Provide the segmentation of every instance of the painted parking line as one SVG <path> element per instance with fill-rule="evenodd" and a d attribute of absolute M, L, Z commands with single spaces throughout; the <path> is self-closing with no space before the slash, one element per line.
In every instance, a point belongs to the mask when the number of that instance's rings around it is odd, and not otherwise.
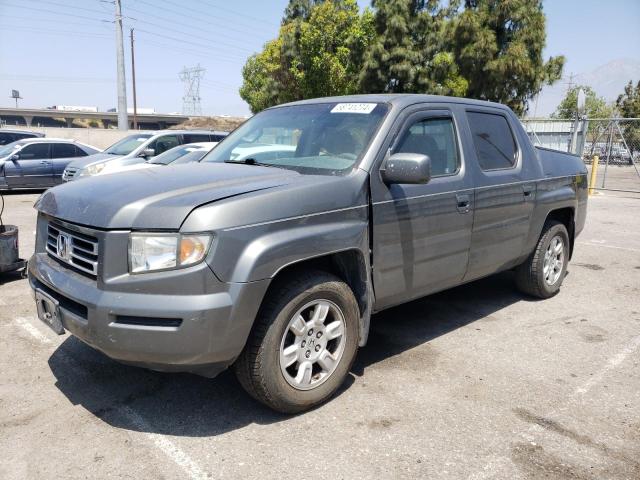
<path fill-rule="evenodd" d="M 32 337 L 38 341 L 43 344 L 51 344 L 52 342 L 50 338 L 38 328 L 33 324 L 37 319 L 32 320 L 28 318 L 24 317 L 17 317 L 15 320 L 15 324 Z"/>
<path fill-rule="evenodd" d="M 569 398 L 579 398 L 588 392 L 595 386 L 602 381 L 607 374 L 621 364 L 631 355 L 640 349 L 640 334 L 625 345 L 623 349 L 608 360 L 603 367 L 572 393 Z M 491 459 L 484 465 L 482 471 L 475 472 L 468 477 L 468 480 L 482 480 L 492 478 L 506 478 L 503 470 L 513 466 L 512 460 L 504 456 L 499 456 Z M 540 428 L 539 424 L 534 424 L 518 433 L 526 440 L 533 443 L 535 439 L 534 435 Z M 559 409 L 559 407 L 545 414 L 545 418 L 550 418 L 554 416 Z"/>
<path fill-rule="evenodd" d="M 578 242 L 579 245 L 592 246 L 597 247 L 601 247 L 621 250 L 633 252 L 639 252 L 640 254 L 640 249 L 610 245 L 605 244 L 604 241 L 592 241 L 588 242 Z"/>
<path fill-rule="evenodd" d="M 182 469 L 186 475 L 191 480 L 207 480 L 210 478 L 202 467 L 196 462 L 185 452 L 176 445 L 168 436 L 155 433 L 151 433 L 152 427 L 145 419 L 129 406 L 124 405 L 117 408 L 117 412 L 123 416 L 131 424 L 137 428 L 140 432 L 127 432 L 132 436 L 140 436 L 160 451 L 170 460 Z M 44 333 L 39 330 L 33 323 L 39 322 L 36 318 L 16 317 L 14 323 L 33 338 L 43 345 L 53 345 L 52 340 Z M 86 372 L 78 366 L 75 359 L 62 352 L 58 352 L 59 354 L 58 358 L 71 367 L 77 375 L 86 375 Z"/>
<path fill-rule="evenodd" d="M 602 381 L 605 376 L 612 370 L 622 363 L 631 355 L 637 351 L 640 347 L 640 336 L 636 336 L 631 342 L 630 341 L 624 349 L 614 356 L 610 358 L 603 368 L 589 378 L 587 382 L 575 390 L 574 395 L 582 395 L 588 392 L 593 386 Z"/>

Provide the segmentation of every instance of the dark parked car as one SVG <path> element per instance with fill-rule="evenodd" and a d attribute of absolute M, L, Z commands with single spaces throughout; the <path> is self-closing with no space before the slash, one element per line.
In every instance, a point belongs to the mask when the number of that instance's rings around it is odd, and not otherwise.
<path fill-rule="evenodd" d="M 45 138 L 31 138 L 13 142 L 0 148 L 0 189 L 11 189 L 46 188 L 62 183 L 62 174 L 67 164 L 75 159 L 97 153 L 101 150 L 94 147 L 77 142 L 73 140 Z"/>
<path fill-rule="evenodd" d="M 0 128 L 0 146 L 9 144 L 19 140 L 31 138 L 40 138 L 46 136 L 42 133 L 32 131 L 20 130 L 13 130 L 4 128 Z"/>
<path fill-rule="evenodd" d="M 368 95 L 317 99 L 270 108 L 254 116 L 225 139 L 199 163 L 135 171 L 74 182 L 50 190 L 39 198 L 36 249 L 28 270 L 40 318 L 61 335 L 66 330 L 116 360 L 163 371 L 188 371 L 212 377 L 232 365 L 242 385 L 253 397 L 281 412 L 297 412 L 321 403 L 336 392 L 348 373 L 359 346 L 366 345 L 371 313 L 505 270 L 514 269 L 518 287 L 528 295 L 546 299 L 559 292 L 577 237 L 585 223 L 587 203 L 587 171 L 579 156 L 533 147 L 515 114 L 505 106 L 484 101 L 421 95 Z"/>

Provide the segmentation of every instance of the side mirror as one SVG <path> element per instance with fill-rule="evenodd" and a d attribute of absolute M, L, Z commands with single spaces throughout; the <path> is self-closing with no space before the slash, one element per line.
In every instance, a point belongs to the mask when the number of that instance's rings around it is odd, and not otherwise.
<path fill-rule="evenodd" d="M 141 157 L 145 157 L 147 158 L 151 157 L 155 155 L 155 149 L 151 148 L 145 148 L 140 155 Z"/>
<path fill-rule="evenodd" d="M 383 181 L 388 184 L 425 184 L 429 182 L 431 177 L 431 160 L 429 156 L 421 154 L 409 153 L 397 153 L 390 156 L 386 161 L 384 168 L 381 172 Z"/>
<path fill-rule="evenodd" d="M 20 155 L 19 154 L 15 154 L 10 157 L 11 162 L 12 161 L 16 161 L 20 159 Z"/>

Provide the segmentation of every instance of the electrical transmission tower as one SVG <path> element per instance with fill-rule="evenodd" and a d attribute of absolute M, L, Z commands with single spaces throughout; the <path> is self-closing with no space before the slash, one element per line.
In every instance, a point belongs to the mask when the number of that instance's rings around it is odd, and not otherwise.
<path fill-rule="evenodd" d="M 206 70 L 199 65 L 190 68 L 184 67 L 179 74 L 179 78 L 184 84 L 183 109 L 183 114 L 196 116 L 202 114 L 200 91 L 200 82 Z"/>

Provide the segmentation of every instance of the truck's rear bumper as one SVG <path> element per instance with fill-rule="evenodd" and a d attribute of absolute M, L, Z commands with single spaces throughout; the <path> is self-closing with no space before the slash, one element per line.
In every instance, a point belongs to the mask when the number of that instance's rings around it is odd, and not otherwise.
<path fill-rule="evenodd" d="M 41 289 L 59 302 L 61 320 L 64 328 L 84 342 L 116 360 L 156 370 L 189 372 L 212 377 L 230 365 L 242 350 L 259 305 L 268 285 L 267 281 L 238 284 L 221 284 L 221 291 L 200 295 L 162 295 L 137 292 L 132 288 L 130 292 L 99 290 L 96 281 L 71 272 L 44 253 L 37 253 L 29 260 L 28 275 L 32 289 Z"/>

